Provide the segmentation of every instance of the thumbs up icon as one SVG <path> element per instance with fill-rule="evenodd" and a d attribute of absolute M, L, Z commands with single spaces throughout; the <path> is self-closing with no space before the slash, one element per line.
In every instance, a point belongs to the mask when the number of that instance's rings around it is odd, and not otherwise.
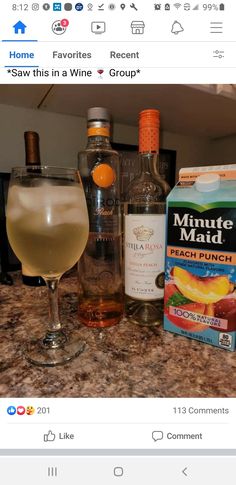
<path fill-rule="evenodd" d="M 50 430 L 49 431 L 47 434 L 44 434 L 44 442 L 52 442 L 56 439 L 56 435 Z"/>

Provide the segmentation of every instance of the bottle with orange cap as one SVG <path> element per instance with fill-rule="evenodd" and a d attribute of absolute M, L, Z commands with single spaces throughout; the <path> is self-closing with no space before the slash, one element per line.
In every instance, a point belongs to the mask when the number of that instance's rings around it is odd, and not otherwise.
<path fill-rule="evenodd" d="M 163 320 L 164 272 L 165 238 L 165 205 L 166 197 L 170 189 L 167 183 L 161 177 L 158 170 L 159 162 L 159 137 L 160 115 L 159 110 L 149 109 L 141 112 L 139 116 L 139 142 L 140 172 L 138 176 L 132 180 L 127 189 L 125 207 L 125 235 L 124 240 L 125 262 L 125 316 L 134 323 L 142 325 L 159 325 Z"/>
<path fill-rule="evenodd" d="M 79 306 L 78 311 L 79 321 L 90 327 L 105 327 L 117 324 L 123 316 L 122 256 L 120 188 L 120 170 L 118 153 L 111 148 L 110 141 L 110 117 L 108 111 L 103 108 L 89 108 L 88 113 L 88 143 L 85 151 L 79 153 L 78 166 L 84 186 L 89 213 L 90 231 L 87 246 L 80 260 L 78 268 L 79 284 Z"/>

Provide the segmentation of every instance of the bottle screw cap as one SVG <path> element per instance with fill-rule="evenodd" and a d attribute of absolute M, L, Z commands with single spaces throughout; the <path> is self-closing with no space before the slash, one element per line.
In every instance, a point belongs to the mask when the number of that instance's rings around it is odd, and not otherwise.
<path fill-rule="evenodd" d="M 109 122 L 110 120 L 110 116 L 109 112 L 106 108 L 98 107 L 91 107 L 93 108 L 89 108 L 88 111 L 87 117 L 88 121 L 92 121 L 101 120 Z"/>

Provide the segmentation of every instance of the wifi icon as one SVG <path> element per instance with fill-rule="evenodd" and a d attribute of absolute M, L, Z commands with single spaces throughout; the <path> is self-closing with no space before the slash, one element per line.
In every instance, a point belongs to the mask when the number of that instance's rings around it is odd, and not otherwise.
<path fill-rule="evenodd" d="M 181 4 L 179 3 L 175 3 L 174 6 L 177 10 L 178 9 L 181 7 Z"/>

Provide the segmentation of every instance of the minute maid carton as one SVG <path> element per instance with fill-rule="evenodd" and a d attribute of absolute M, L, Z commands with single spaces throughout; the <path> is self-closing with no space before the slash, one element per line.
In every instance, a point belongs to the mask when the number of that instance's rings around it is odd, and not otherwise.
<path fill-rule="evenodd" d="M 232 351 L 236 350 L 236 198 L 236 165 L 221 166 L 181 169 L 179 182 L 167 197 L 167 234 L 165 291 L 164 306 L 164 326 L 165 330 L 225 349 Z"/>

